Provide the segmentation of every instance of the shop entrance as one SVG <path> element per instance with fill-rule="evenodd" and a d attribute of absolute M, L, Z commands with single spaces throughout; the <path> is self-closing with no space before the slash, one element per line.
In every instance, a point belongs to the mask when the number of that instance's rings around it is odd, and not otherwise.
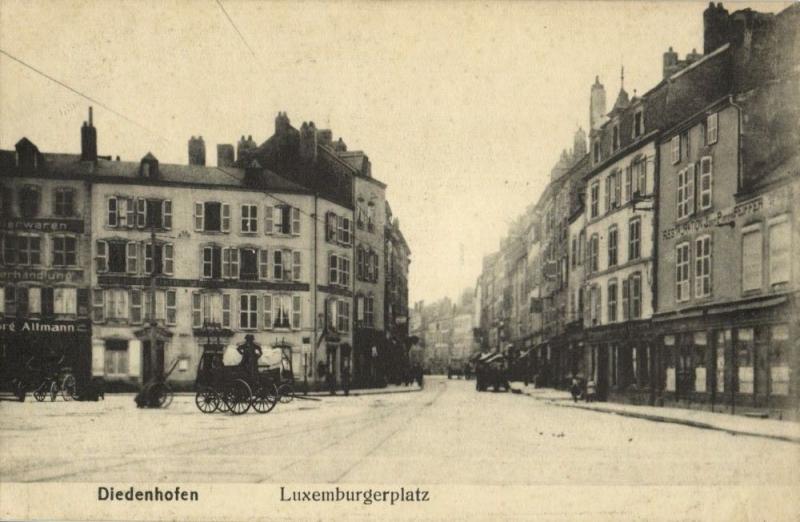
<path fill-rule="evenodd" d="M 607 344 L 600 344 L 596 346 L 597 354 L 597 399 L 601 401 L 606 401 L 608 397 L 609 381 L 609 352 Z"/>
<path fill-rule="evenodd" d="M 677 344 L 675 348 L 676 396 L 677 399 L 689 399 L 694 391 L 695 371 L 693 356 L 693 348 L 691 344 L 686 342 L 683 336 Z"/>

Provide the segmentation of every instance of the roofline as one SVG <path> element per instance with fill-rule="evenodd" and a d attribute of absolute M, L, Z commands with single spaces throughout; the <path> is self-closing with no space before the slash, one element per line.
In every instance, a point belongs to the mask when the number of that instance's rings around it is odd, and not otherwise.
<path fill-rule="evenodd" d="M 613 163 L 650 143 L 650 141 L 656 141 L 660 134 L 660 129 L 654 129 L 649 133 L 644 135 L 640 139 L 629 144 L 590 170 L 583 179 L 588 180 L 592 178 Z"/>
<path fill-rule="evenodd" d="M 668 81 L 672 81 L 686 73 L 691 70 L 697 67 L 711 58 L 727 50 L 731 46 L 730 41 L 715 50 L 689 65 L 668 77 Z"/>

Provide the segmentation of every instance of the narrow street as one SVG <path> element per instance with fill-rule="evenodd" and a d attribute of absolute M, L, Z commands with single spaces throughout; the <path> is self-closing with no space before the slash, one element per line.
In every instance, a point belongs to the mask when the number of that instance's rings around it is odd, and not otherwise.
<path fill-rule="evenodd" d="M 429 378 L 422 392 L 293 401 L 266 415 L 251 413 L 238 417 L 223 414 L 201 415 L 189 395 L 177 397 L 169 410 L 137 410 L 130 395 L 109 395 L 103 403 L 0 402 L 0 474 L 4 481 L 121 482 L 371 483 L 376 484 L 597 485 L 662 485 L 666 486 L 781 485 L 800 484 L 796 444 L 740 436 L 554 406 L 528 397 L 506 393 L 477 393 L 473 381 Z"/>

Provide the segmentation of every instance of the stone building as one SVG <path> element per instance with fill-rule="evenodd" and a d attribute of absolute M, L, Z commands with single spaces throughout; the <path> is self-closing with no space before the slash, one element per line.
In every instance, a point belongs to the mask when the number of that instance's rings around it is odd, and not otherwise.
<path fill-rule="evenodd" d="M 32 367 L 41 367 L 42 361 L 63 358 L 63 364 L 71 367 L 81 386 L 91 377 L 90 271 L 92 262 L 91 245 L 92 213 L 88 180 L 97 161 L 107 161 L 97 157 L 97 136 L 90 108 L 88 121 L 81 127 L 81 154 L 42 153 L 28 138 L 22 138 L 13 149 L 0 151 L 0 254 L 2 261 L 0 292 L 0 356 L 2 360 L 3 382 L 7 383 L 20 374 L 33 358 Z"/>

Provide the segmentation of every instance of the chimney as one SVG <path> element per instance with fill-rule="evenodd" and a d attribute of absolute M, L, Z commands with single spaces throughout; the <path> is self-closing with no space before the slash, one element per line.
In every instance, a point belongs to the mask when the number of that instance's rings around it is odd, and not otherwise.
<path fill-rule="evenodd" d="M 252 151 L 256 148 L 256 145 L 252 138 L 252 135 L 248 135 L 246 139 L 244 135 L 242 135 L 237 145 L 237 161 L 240 165 L 245 165 L 249 159 Z"/>
<path fill-rule="evenodd" d="M 312 121 L 308 123 L 304 122 L 303 123 L 300 130 L 300 145 L 299 150 L 301 158 L 307 161 L 315 161 L 317 154 L 317 131 L 314 122 Z"/>
<path fill-rule="evenodd" d="M 703 53 L 707 55 L 715 50 L 729 41 L 730 37 L 730 20 L 728 11 L 723 7 L 722 3 L 717 3 L 715 7 L 714 2 L 710 2 L 708 7 L 703 14 L 704 38 L 704 46 Z"/>
<path fill-rule="evenodd" d="M 669 77 L 673 74 L 678 71 L 678 53 L 674 51 L 672 47 L 670 46 L 667 52 L 663 53 L 662 77 L 665 79 Z"/>
<path fill-rule="evenodd" d="M 580 126 L 576 132 L 575 132 L 573 140 L 573 160 L 576 161 L 582 157 L 587 153 L 587 138 L 585 133 Z"/>
<path fill-rule="evenodd" d="M 217 167 L 233 167 L 235 163 L 235 152 L 233 144 L 217 144 Z"/>
<path fill-rule="evenodd" d="M 278 135 L 284 134 L 288 132 L 290 128 L 290 121 L 286 113 L 287 112 L 279 112 L 275 119 L 275 134 Z"/>
<path fill-rule="evenodd" d="M 97 160 L 97 135 L 95 127 L 93 125 L 93 109 L 90 105 L 89 109 L 88 124 L 85 120 L 81 129 L 81 160 L 96 162 Z"/>
<path fill-rule="evenodd" d="M 195 138 L 193 135 L 188 142 L 188 149 L 189 165 L 196 165 L 205 166 L 206 162 L 206 155 L 205 144 L 202 136 Z"/>
<path fill-rule="evenodd" d="M 606 113 L 606 93 L 603 84 L 599 83 L 599 78 L 597 75 L 595 82 L 591 87 L 590 104 L 590 122 L 591 130 L 599 128 Z"/>

